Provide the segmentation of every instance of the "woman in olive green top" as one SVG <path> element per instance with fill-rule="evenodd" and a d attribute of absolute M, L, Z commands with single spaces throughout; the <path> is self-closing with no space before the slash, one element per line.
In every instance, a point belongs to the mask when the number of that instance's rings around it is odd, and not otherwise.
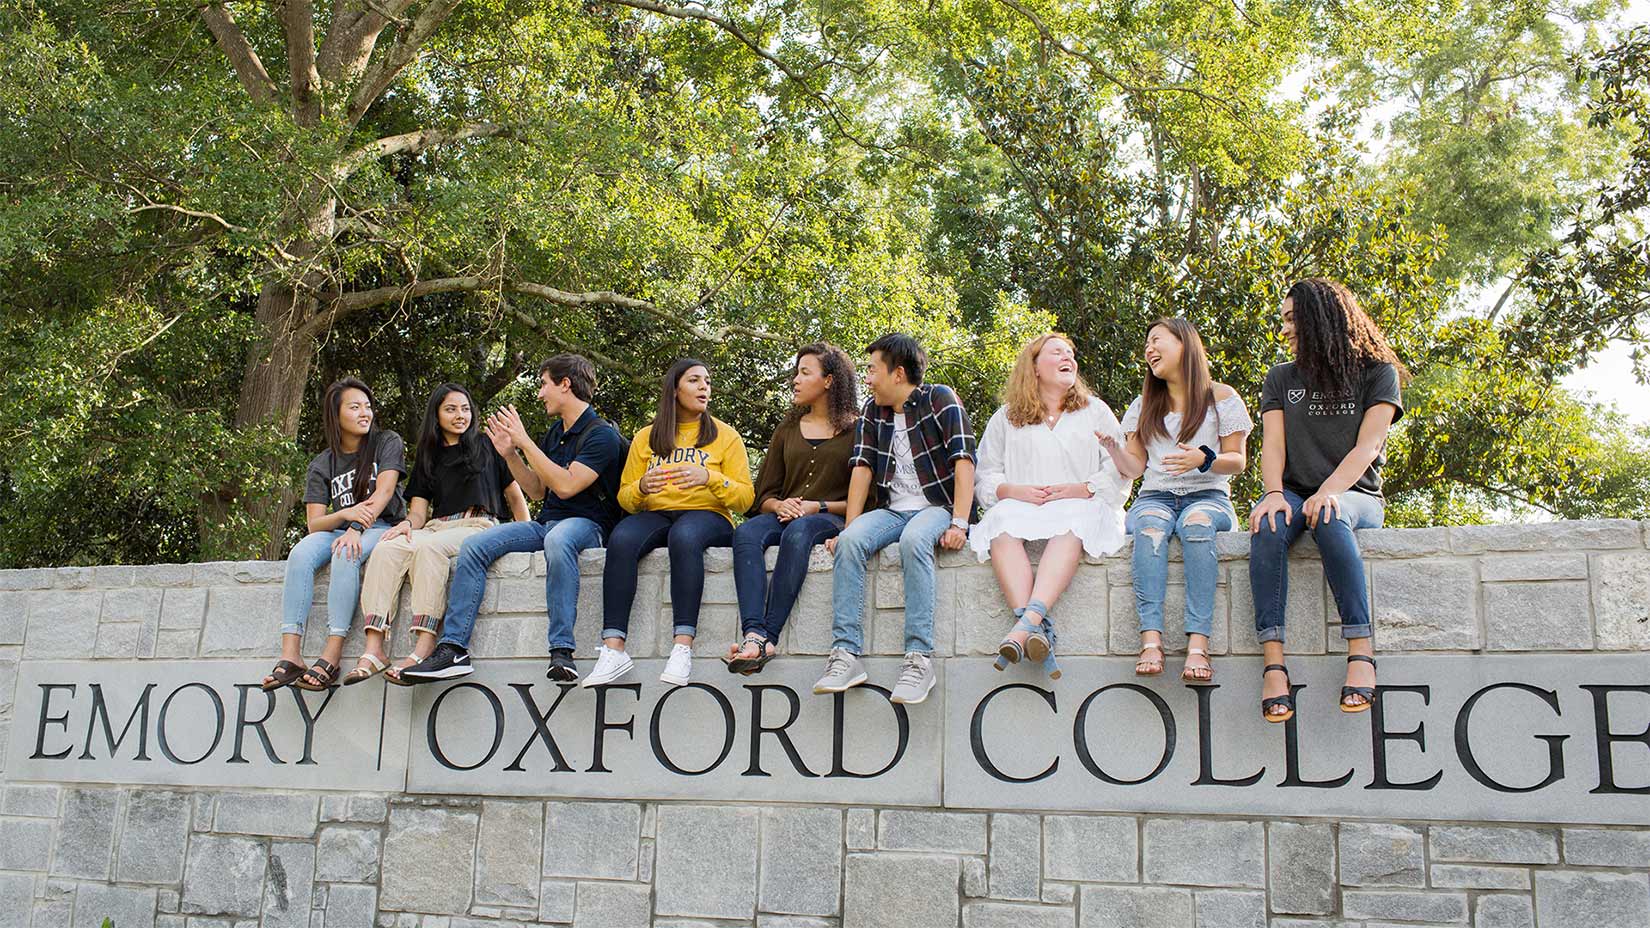
<path fill-rule="evenodd" d="M 776 643 L 804 581 L 812 548 L 841 531 L 843 527 L 857 407 L 855 366 L 845 352 L 822 341 L 799 349 L 793 376 L 793 409 L 774 435 L 760 468 L 754 505 L 747 520 L 734 531 L 733 562 L 744 640 L 730 647 L 725 660 L 732 673 L 757 673 L 776 652 Z M 777 544 L 779 549 L 770 585 L 765 565 L 765 549 Z"/>

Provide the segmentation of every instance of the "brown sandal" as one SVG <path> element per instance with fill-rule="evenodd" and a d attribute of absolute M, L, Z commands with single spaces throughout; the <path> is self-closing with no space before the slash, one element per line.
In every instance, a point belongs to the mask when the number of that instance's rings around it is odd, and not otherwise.
<path fill-rule="evenodd" d="M 281 659 L 274 667 L 261 684 L 261 689 L 265 691 L 275 690 L 287 686 L 297 680 L 307 671 L 303 664 Z"/>
<path fill-rule="evenodd" d="M 1205 666 L 1199 667 L 1189 665 L 1184 667 L 1180 678 L 1185 682 L 1196 685 L 1209 685 L 1212 681 L 1214 670 L 1208 652 L 1201 648 L 1188 648 L 1188 662 L 1194 654 L 1203 657 Z"/>
<path fill-rule="evenodd" d="M 1160 644 L 1154 644 L 1146 643 L 1140 649 L 1141 656 L 1137 661 L 1135 670 L 1136 676 L 1154 676 L 1162 674 L 1164 669 L 1164 651 Z M 1156 651 L 1158 656 L 1154 659 L 1149 659 L 1144 656 L 1147 651 Z M 1155 669 L 1141 669 L 1144 667 L 1149 668 L 1155 666 Z"/>
<path fill-rule="evenodd" d="M 303 690 L 316 692 L 328 690 L 336 682 L 339 668 L 336 664 L 319 658 L 293 685 Z M 315 683 L 308 683 L 310 677 L 321 682 Z"/>

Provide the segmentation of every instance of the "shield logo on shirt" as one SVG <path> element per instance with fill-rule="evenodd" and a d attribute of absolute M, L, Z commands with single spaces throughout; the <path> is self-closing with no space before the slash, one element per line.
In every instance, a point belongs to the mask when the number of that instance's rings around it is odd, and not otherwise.
<path fill-rule="evenodd" d="M 1305 391 L 1302 387 L 1288 390 L 1288 399 L 1290 403 L 1298 403 L 1305 397 Z"/>

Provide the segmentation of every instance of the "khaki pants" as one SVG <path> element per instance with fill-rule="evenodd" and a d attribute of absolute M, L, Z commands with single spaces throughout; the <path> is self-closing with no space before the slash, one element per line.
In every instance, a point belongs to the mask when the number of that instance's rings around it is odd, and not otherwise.
<path fill-rule="evenodd" d="M 362 579 L 361 606 L 367 629 L 388 632 L 397 597 L 404 579 L 410 575 L 411 605 L 414 621 L 413 631 L 434 632 L 446 608 L 446 594 L 452 559 L 465 539 L 496 524 L 494 519 L 484 516 L 431 521 L 410 534 L 380 541 L 369 559 Z"/>

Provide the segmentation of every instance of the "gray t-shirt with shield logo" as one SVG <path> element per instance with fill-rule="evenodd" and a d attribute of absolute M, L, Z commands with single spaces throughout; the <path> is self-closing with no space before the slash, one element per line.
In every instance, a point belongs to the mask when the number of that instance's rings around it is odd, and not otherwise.
<path fill-rule="evenodd" d="M 1283 479 L 1284 488 L 1303 497 L 1311 497 L 1357 444 L 1358 433 L 1366 411 L 1373 405 L 1384 403 L 1395 406 L 1394 423 L 1404 412 L 1397 368 L 1388 362 L 1367 365 L 1353 391 L 1337 394 L 1312 389 L 1306 384 L 1294 361 L 1273 366 L 1264 380 L 1260 407 L 1263 419 L 1266 413 L 1278 409 L 1284 413 L 1286 457 Z M 1380 498 L 1382 494 L 1381 469 L 1386 461 L 1385 445 L 1351 489 Z"/>

